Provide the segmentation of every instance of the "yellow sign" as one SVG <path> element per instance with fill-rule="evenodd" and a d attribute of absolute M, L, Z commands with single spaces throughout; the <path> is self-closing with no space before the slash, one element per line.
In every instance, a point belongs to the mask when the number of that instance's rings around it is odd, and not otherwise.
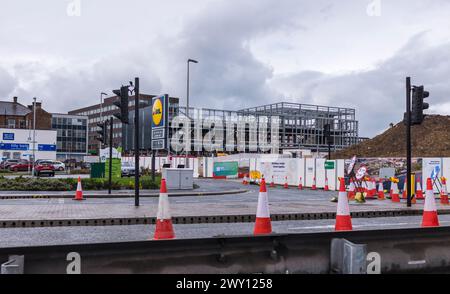
<path fill-rule="evenodd" d="M 152 111 L 152 115 L 153 123 L 155 126 L 159 126 L 161 123 L 163 116 L 163 106 L 161 100 L 162 99 L 156 99 L 154 102 Z"/>

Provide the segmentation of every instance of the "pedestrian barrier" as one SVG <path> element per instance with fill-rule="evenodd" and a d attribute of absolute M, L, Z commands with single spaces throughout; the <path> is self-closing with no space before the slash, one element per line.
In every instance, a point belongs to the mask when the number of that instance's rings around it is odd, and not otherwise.
<path fill-rule="evenodd" d="M 439 227 L 435 228 L 424 228 L 358 231 L 291 234 L 274 234 L 266 236 L 246 236 L 193 239 L 183 239 L 95 244 L 77 244 L 54 246 L 14 248 L 0 248 L 0 265 L 13 260 L 13 255 L 23 256 L 24 260 L 23 274 L 67 274 L 66 270 L 71 261 L 67 261 L 68 253 L 77 252 L 81 258 L 81 274 L 130 274 L 184 274 L 188 273 L 205 274 L 239 274 L 252 273 L 275 274 L 327 274 L 337 272 L 336 260 L 344 265 L 341 269 L 345 270 L 345 259 L 340 258 L 339 252 L 331 253 L 333 240 L 344 239 L 353 244 L 366 245 L 368 255 L 355 255 L 351 252 L 350 256 L 367 259 L 367 270 L 384 274 L 436 272 L 446 272 L 450 263 L 450 252 L 447 247 L 450 242 L 450 227 Z M 374 271 L 369 265 L 376 261 L 378 271 Z M 375 252 L 380 258 L 372 259 Z"/>

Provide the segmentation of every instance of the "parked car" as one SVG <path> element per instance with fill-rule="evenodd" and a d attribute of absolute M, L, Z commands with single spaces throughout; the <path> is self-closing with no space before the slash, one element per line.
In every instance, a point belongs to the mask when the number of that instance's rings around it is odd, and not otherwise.
<path fill-rule="evenodd" d="M 122 162 L 121 167 L 121 176 L 124 177 L 130 177 L 135 175 L 135 169 L 134 165 L 129 162 Z"/>
<path fill-rule="evenodd" d="M 51 177 L 54 177 L 55 175 L 55 169 L 52 161 L 40 161 L 35 167 L 34 175 L 39 177 L 39 176 L 43 175 L 47 175 Z"/>
<path fill-rule="evenodd" d="M 64 171 L 66 168 L 65 164 L 63 162 L 57 161 L 53 161 L 52 164 L 55 170 L 58 171 Z"/>
<path fill-rule="evenodd" d="M 17 159 L 8 159 L 2 162 L 0 167 L 3 169 L 9 169 L 10 165 L 15 164 L 17 164 L 21 161 Z"/>
<path fill-rule="evenodd" d="M 11 164 L 9 167 L 9 170 L 14 172 L 23 171 L 28 171 L 32 170 L 32 163 L 26 160 L 23 160 L 15 164 Z"/>

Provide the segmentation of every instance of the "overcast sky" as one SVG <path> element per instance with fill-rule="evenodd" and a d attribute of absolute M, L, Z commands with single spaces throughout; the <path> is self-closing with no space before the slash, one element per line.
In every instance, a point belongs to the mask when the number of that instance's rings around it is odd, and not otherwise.
<path fill-rule="evenodd" d="M 157 1 L 153 0 L 0 0 L 0 100 L 12 100 L 12 96 L 19 96 L 20 103 L 29 104 L 36 95 L 50 112 L 63 112 L 98 102 L 100 92 L 109 92 L 137 76 L 141 78 L 141 91 L 148 94 L 168 93 L 181 98 L 184 104 L 186 93 L 186 59 L 193 58 L 201 62 L 191 67 L 191 104 L 197 107 L 234 109 L 274 102 L 284 101 L 356 108 L 362 136 L 373 136 L 386 129 L 390 123 L 401 121 L 404 112 L 405 76 L 411 75 L 415 84 L 424 84 L 431 93 L 430 102 L 433 113 L 450 114 L 450 1 L 444 0 L 175 0 Z"/>

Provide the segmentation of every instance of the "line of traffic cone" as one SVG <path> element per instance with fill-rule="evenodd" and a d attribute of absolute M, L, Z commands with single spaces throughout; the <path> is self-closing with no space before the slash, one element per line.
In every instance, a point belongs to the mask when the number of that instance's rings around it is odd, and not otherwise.
<path fill-rule="evenodd" d="M 169 201 L 167 187 L 165 179 L 161 179 L 161 183 L 158 210 L 156 223 L 156 227 L 154 235 L 154 239 L 157 240 L 170 239 L 174 239 L 175 235 L 173 227 Z"/>
<path fill-rule="evenodd" d="M 78 201 L 82 201 L 86 199 L 83 198 L 83 194 L 81 181 L 81 177 L 78 177 L 77 189 L 76 191 L 75 198 L 72 200 Z"/>
<path fill-rule="evenodd" d="M 435 227 L 439 226 L 438 214 L 437 213 L 436 201 L 434 197 L 434 192 L 431 178 L 427 178 L 427 186 L 425 198 L 424 212 L 423 213 L 422 227 Z"/>
<path fill-rule="evenodd" d="M 337 211 L 336 218 L 335 231 L 351 231 L 352 229 L 352 222 L 349 208 L 349 204 L 347 194 L 345 187 L 345 180 L 344 178 L 340 178 L 340 187 L 338 197 Z"/>
<path fill-rule="evenodd" d="M 272 233 L 272 228 L 269 208 L 268 195 L 264 178 L 263 178 L 261 182 L 259 195 L 258 200 L 258 205 L 257 209 L 255 225 L 254 230 L 254 235 L 261 235 L 268 234 Z"/>

